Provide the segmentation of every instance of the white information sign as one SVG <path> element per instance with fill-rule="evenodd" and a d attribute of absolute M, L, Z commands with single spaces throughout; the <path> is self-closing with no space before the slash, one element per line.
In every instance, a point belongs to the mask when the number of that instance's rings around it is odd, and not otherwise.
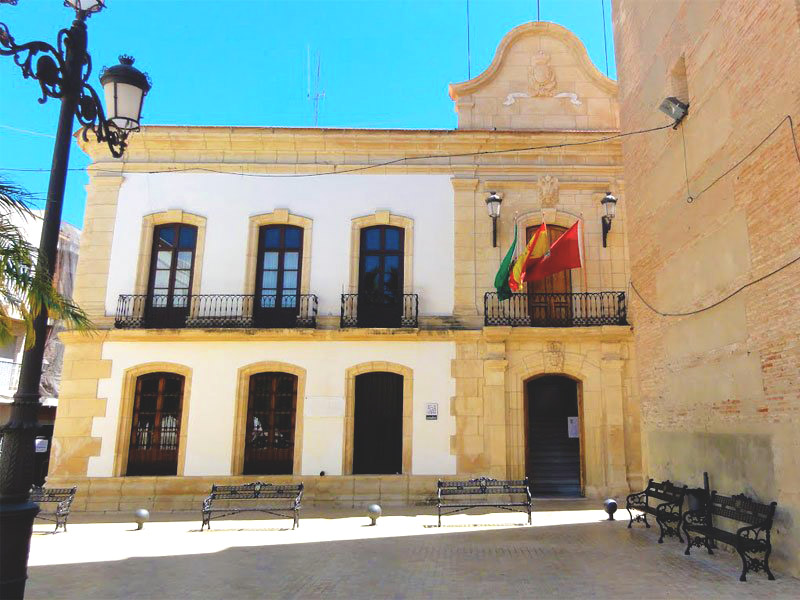
<path fill-rule="evenodd" d="M 49 443 L 48 439 L 40 437 L 35 439 L 35 452 L 40 453 L 44 453 L 48 451 Z"/>
<path fill-rule="evenodd" d="M 579 438 L 579 420 L 577 416 L 570 416 L 572 417 L 567 417 L 568 435 L 569 438 Z"/>
<path fill-rule="evenodd" d="M 426 403 L 426 410 L 425 414 L 426 416 L 426 420 L 438 420 L 438 403 Z"/>

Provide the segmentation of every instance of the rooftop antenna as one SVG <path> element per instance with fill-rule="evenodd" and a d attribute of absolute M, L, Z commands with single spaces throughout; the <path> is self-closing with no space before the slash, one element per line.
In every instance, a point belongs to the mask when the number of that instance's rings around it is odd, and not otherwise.
<path fill-rule="evenodd" d="M 320 101 L 325 98 L 325 91 L 320 89 L 321 67 L 321 58 L 319 50 L 316 52 L 314 73 L 313 89 L 311 78 L 311 59 L 310 46 L 307 46 L 307 99 L 312 102 L 312 118 L 314 127 L 318 127 Z"/>
<path fill-rule="evenodd" d="M 466 7 L 467 29 L 467 51 L 468 73 L 468 80 L 471 79 L 471 59 L 470 36 L 470 0 L 466 0 Z"/>

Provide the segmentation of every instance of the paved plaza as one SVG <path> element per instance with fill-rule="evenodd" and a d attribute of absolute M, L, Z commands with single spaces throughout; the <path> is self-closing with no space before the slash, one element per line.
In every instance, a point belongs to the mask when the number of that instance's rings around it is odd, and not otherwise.
<path fill-rule="evenodd" d="M 360 510 L 311 508 L 304 510 L 300 528 L 292 532 L 290 520 L 214 520 L 211 531 L 200 532 L 199 512 L 157 515 L 139 531 L 121 515 L 74 515 L 67 533 L 51 534 L 52 526 L 37 524 L 31 550 L 27 598 L 338 598 L 799 598 L 800 580 L 788 577 L 775 568 L 777 581 L 768 581 L 763 574 L 749 574 L 747 583 L 739 583 L 739 557 L 721 551 L 712 556 L 696 550 L 687 558 L 677 540 L 657 544 L 657 529 L 627 528 L 626 511 L 616 513 L 620 520 L 609 523 L 595 501 L 536 501 L 532 527 L 526 525 L 526 515 L 511 512 L 446 516 L 443 528 L 436 527 L 435 511 L 428 507 L 386 510 L 374 528 Z"/>

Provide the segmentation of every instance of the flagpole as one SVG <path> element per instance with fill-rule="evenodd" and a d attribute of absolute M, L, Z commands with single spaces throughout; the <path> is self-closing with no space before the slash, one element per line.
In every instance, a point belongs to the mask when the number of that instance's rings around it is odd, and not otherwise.
<path fill-rule="evenodd" d="M 583 272 L 584 287 L 583 291 L 588 293 L 587 270 L 586 263 L 588 262 L 586 258 L 585 231 L 585 221 L 583 218 L 583 214 L 581 211 L 580 221 L 581 237 L 582 253 L 582 257 L 583 263 L 581 269 Z"/>

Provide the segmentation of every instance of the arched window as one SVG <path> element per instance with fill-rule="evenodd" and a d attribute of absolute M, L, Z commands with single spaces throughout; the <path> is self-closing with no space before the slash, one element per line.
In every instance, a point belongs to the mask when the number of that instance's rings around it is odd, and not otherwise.
<path fill-rule="evenodd" d="M 247 417 L 245 429 L 243 474 L 293 474 L 298 377 L 292 374 L 276 372 L 267 372 L 251 375 L 249 382 Z"/>
<path fill-rule="evenodd" d="M 183 405 L 184 377 L 173 373 L 158 372 L 137 377 L 126 475 L 177 475 L 181 417 Z"/>
<path fill-rule="evenodd" d="M 361 229 L 358 295 L 358 316 L 359 326 L 399 327 L 403 310 L 404 270 L 404 230 L 400 227 L 381 225 Z"/>
<path fill-rule="evenodd" d="M 294 326 L 300 305 L 301 268 L 302 262 L 303 228 L 291 225 L 268 225 L 260 227 L 255 286 L 255 307 L 254 314 L 256 326 L 269 327 Z"/>
<path fill-rule="evenodd" d="M 189 311 L 190 297 L 197 239 L 197 226 L 178 223 L 171 223 L 154 227 L 146 313 L 146 322 L 151 327 L 183 327 Z"/>

